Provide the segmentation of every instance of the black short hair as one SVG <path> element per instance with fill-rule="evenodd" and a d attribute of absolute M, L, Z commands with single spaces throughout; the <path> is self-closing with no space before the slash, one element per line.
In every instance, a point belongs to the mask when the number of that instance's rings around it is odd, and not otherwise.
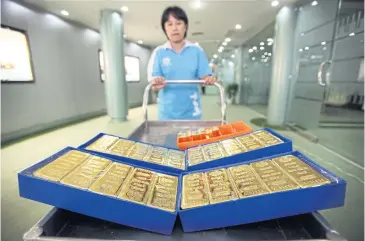
<path fill-rule="evenodd" d="M 177 6 L 171 6 L 167 8 L 166 8 L 163 13 L 162 15 L 161 22 L 161 26 L 166 36 L 167 36 L 164 24 L 167 22 L 170 14 L 174 17 L 179 20 L 182 20 L 188 27 L 188 18 L 184 10 L 181 8 Z M 187 32 L 186 30 L 184 37 L 186 38 L 187 34 Z"/>

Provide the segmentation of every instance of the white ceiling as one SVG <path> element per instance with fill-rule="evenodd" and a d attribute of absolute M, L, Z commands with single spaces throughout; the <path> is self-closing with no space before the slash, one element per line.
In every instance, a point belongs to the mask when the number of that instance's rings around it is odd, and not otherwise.
<path fill-rule="evenodd" d="M 168 6 L 177 5 L 181 7 L 187 12 L 189 20 L 189 26 L 188 39 L 194 41 L 198 41 L 210 58 L 216 53 L 218 48 L 226 37 L 230 37 L 232 40 L 225 49 L 225 52 L 229 52 L 232 48 L 245 42 L 261 30 L 274 21 L 276 13 L 284 3 L 285 4 L 296 2 L 298 0 L 281 0 L 278 7 L 271 7 L 271 0 L 200 0 L 201 7 L 197 9 L 193 7 L 197 0 L 172 1 L 164 0 L 132 0 L 127 1 L 111 0 L 23 0 L 43 8 L 60 16 L 74 20 L 95 29 L 99 29 L 100 11 L 103 9 L 114 9 L 120 11 L 121 6 L 127 6 L 129 11 L 124 13 L 125 25 L 125 32 L 128 40 L 133 41 L 141 40 L 147 45 L 156 46 L 166 41 L 166 38 L 160 27 L 160 21 L 163 10 Z M 65 17 L 60 14 L 61 9 L 69 12 L 69 16 Z M 234 29 L 236 24 L 242 25 L 242 29 L 238 30 Z M 193 32 L 203 32 L 203 35 L 193 36 Z"/>

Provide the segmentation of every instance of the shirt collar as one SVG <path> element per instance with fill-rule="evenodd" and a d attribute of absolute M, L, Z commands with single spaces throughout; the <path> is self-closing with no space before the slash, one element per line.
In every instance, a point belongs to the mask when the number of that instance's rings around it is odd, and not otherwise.
<path fill-rule="evenodd" d="M 192 42 L 188 40 L 183 40 L 185 41 L 185 45 L 184 45 L 183 49 L 187 47 L 192 46 L 195 44 L 193 43 Z M 172 49 L 171 43 L 172 42 L 168 41 L 167 42 L 166 41 L 164 45 L 163 45 L 165 49 Z"/>

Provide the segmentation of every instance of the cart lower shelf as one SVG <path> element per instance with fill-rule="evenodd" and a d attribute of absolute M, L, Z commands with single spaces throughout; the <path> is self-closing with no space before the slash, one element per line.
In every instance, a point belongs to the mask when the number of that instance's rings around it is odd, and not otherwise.
<path fill-rule="evenodd" d="M 264 240 L 343 240 L 335 231 L 331 229 L 323 218 L 319 213 L 313 213 L 249 224 L 220 229 L 211 230 L 191 233 L 184 233 L 178 219 L 177 221 L 172 236 L 165 236 L 109 222 L 60 209 L 54 208 L 29 231 L 24 236 L 25 241 L 39 240 L 40 241 L 81 241 L 130 240 L 147 240 L 151 241 L 164 240 L 187 240 L 192 241 L 197 240 L 202 241 L 223 240 L 221 241 Z"/>

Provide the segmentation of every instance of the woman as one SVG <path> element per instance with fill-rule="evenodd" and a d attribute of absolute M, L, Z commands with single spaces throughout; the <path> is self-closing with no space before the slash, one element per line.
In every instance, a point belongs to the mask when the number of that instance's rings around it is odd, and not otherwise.
<path fill-rule="evenodd" d="M 214 84 L 217 80 L 211 76 L 211 70 L 206 55 L 200 47 L 186 40 L 188 25 L 188 19 L 184 10 L 179 7 L 169 7 L 162 13 L 161 26 L 168 39 L 166 43 L 156 48 L 153 52 L 149 62 L 148 69 L 149 80 L 154 83 L 153 90 L 159 91 L 158 96 L 159 119 L 162 120 L 184 120 L 201 119 L 201 107 L 199 90 L 199 86 L 195 84 L 184 85 L 172 84 L 165 85 L 165 80 L 194 80 L 199 79 L 204 80 L 206 85 Z"/>

